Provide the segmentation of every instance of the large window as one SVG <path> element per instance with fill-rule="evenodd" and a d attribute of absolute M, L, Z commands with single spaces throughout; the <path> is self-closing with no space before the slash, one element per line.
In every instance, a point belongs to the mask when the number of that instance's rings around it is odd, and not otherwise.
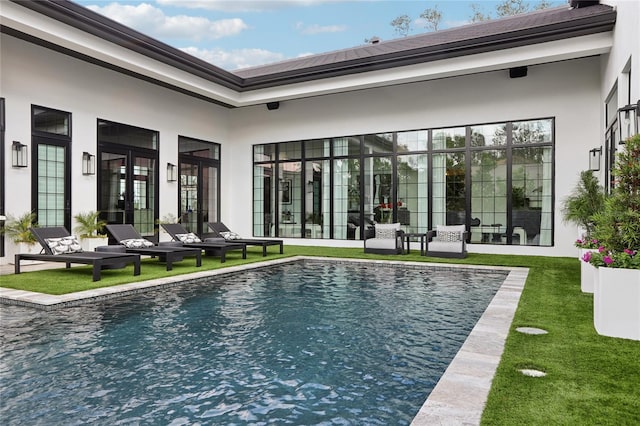
<path fill-rule="evenodd" d="M 471 243 L 484 244 L 553 245 L 553 118 L 522 121 L 495 123 L 447 128 L 383 133 L 318 140 L 254 146 L 254 234 L 259 235 L 305 238 L 362 239 L 375 223 L 399 222 L 406 232 L 424 232 L 438 225 L 464 224 L 470 232 Z"/>
<path fill-rule="evenodd" d="M 32 193 L 32 204 L 37 216 L 37 221 L 40 226 L 63 226 L 71 230 L 70 166 L 71 136 L 71 113 L 32 105 L 32 135 L 33 147 L 32 154 L 34 167 L 33 172 L 35 189 Z"/>

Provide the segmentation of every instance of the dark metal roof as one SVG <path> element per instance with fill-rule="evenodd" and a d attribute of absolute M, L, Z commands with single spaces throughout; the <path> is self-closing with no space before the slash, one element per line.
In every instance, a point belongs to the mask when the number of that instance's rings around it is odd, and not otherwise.
<path fill-rule="evenodd" d="M 460 27 L 367 45 L 229 72 L 174 48 L 103 16 L 68 0 L 10 0 L 18 4 L 88 33 L 212 82 L 240 92 L 263 88 L 384 69 L 527 45 L 608 31 L 613 29 L 616 19 L 616 12 L 612 7 L 599 4 L 587 7 L 572 8 L 566 6 L 468 25 Z M 101 62 L 62 48 L 57 48 L 64 53 L 97 63 Z M 3 26 L 1 31 L 17 36 L 21 34 Z M 49 48 L 56 48 L 44 40 L 39 43 Z M 22 35 L 29 41 L 39 42 L 31 36 Z M 115 68 L 111 63 L 102 65 Z"/>
<path fill-rule="evenodd" d="M 604 4 L 574 9 L 565 6 L 494 20 L 393 40 L 275 63 L 267 65 L 239 70 L 233 73 L 244 78 L 246 83 L 254 87 L 259 86 L 264 87 L 331 76 L 382 69 L 455 57 L 567 38 L 612 30 L 616 19 L 616 11 L 611 7 Z"/>

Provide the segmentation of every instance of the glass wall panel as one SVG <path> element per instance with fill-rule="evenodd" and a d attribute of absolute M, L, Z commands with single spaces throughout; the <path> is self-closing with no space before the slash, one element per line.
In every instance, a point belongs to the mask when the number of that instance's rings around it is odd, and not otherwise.
<path fill-rule="evenodd" d="M 36 132 L 41 132 L 59 135 L 70 136 L 70 115 L 71 114 L 64 112 L 35 106 L 32 108 L 33 114 L 33 130 Z"/>
<path fill-rule="evenodd" d="M 334 205 L 333 218 L 333 239 L 360 239 L 361 233 L 361 222 L 360 218 L 361 206 L 361 201 L 359 180 L 360 172 L 360 163 L 359 159 L 337 159 L 333 161 L 333 201 Z"/>
<path fill-rule="evenodd" d="M 274 163 L 254 165 L 253 190 L 253 235 L 260 237 L 262 236 L 275 237 L 275 215 L 274 211 L 275 207 L 275 201 L 274 197 L 277 192 L 274 187 L 275 183 L 274 174 Z"/>
<path fill-rule="evenodd" d="M 497 146 L 506 145 L 507 137 L 506 124 L 502 123 L 503 124 L 490 124 L 478 126 L 471 126 L 471 139 L 470 143 L 472 147 Z"/>
<path fill-rule="evenodd" d="M 38 168 L 37 172 L 38 176 L 37 197 L 38 203 L 37 218 L 39 226 L 65 226 L 65 152 L 66 148 L 62 146 L 38 144 Z"/>
<path fill-rule="evenodd" d="M 279 159 L 284 161 L 289 160 L 298 160 L 302 158 L 302 142 L 287 142 L 278 144 L 279 152 Z"/>
<path fill-rule="evenodd" d="M 519 144 L 548 143 L 552 142 L 552 120 L 547 119 L 545 120 L 538 120 L 518 122 L 514 122 L 512 126 L 512 144 Z"/>
<path fill-rule="evenodd" d="M 552 147 L 513 148 L 512 183 L 512 198 L 513 208 L 512 219 L 514 239 L 513 243 L 548 246 L 552 244 L 552 227 L 553 223 L 552 206 L 553 202 L 552 187 Z"/>
<path fill-rule="evenodd" d="M 419 131 L 399 132 L 397 135 L 397 151 L 399 154 L 402 153 L 418 151 L 426 151 L 428 148 L 428 132 L 425 130 L 417 130 Z"/>
<path fill-rule="evenodd" d="M 266 144 L 264 145 L 254 145 L 254 153 L 253 158 L 254 162 L 276 161 L 276 144 Z"/>
<path fill-rule="evenodd" d="M 279 164 L 279 210 L 280 214 L 279 223 L 279 237 L 285 237 L 301 238 L 302 234 L 303 213 L 302 208 L 302 175 L 301 162 L 287 162 Z"/>
<path fill-rule="evenodd" d="M 471 152 L 471 213 L 470 242 L 477 243 L 506 244 L 507 210 L 507 173 L 506 150 L 484 150 Z"/>
<path fill-rule="evenodd" d="M 305 158 L 318 158 L 329 157 L 331 154 L 331 139 L 321 139 L 319 140 L 313 140 L 305 141 Z"/>
<path fill-rule="evenodd" d="M 428 224 L 428 209 L 429 205 L 428 194 L 429 171 L 428 168 L 428 154 L 419 154 L 417 155 L 406 155 L 398 156 L 397 199 L 397 218 L 402 227 L 405 232 L 413 233 L 418 232 L 425 232 L 429 229 Z"/>
<path fill-rule="evenodd" d="M 464 152 L 433 154 L 433 176 L 432 180 L 433 188 L 433 199 L 432 203 L 433 213 L 433 219 L 432 228 L 438 225 L 456 225 L 465 223 L 465 156 Z"/>
<path fill-rule="evenodd" d="M 333 139 L 334 156 L 353 156 L 360 155 L 360 137 L 344 137 L 342 138 L 337 138 Z"/>
<path fill-rule="evenodd" d="M 372 219 L 378 223 L 392 223 L 393 219 L 393 213 L 395 204 L 392 190 L 395 183 L 395 178 L 393 174 L 391 157 L 375 157 L 371 158 L 365 158 L 363 170 L 364 186 L 364 206 L 365 220 L 368 225 Z"/>
<path fill-rule="evenodd" d="M 306 162 L 305 175 L 305 180 L 306 184 L 305 189 L 305 238 L 329 238 L 330 234 L 330 196 L 331 192 L 330 181 L 330 160 L 319 160 Z"/>
<path fill-rule="evenodd" d="M 463 126 L 458 128 L 438 129 L 432 131 L 433 137 L 433 149 L 436 150 L 460 148 L 464 148 L 466 143 L 466 130 Z"/>
<path fill-rule="evenodd" d="M 374 154 L 385 154 L 393 152 L 393 133 L 384 133 L 382 134 L 373 134 L 364 136 L 364 151 L 365 155 Z"/>
<path fill-rule="evenodd" d="M 198 211 L 198 184 L 199 168 L 198 164 L 182 162 L 180 165 L 180 212 L 181 218 L 180 222 L 188 231 L 198 233 L 198 220 L 196 212 Z"/>

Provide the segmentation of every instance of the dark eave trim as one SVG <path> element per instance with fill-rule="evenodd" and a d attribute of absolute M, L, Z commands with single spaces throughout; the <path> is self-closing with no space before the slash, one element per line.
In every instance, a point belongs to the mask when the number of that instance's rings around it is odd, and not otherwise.
<path fill-rule="evenodd" d="M 354 60 L 303 68 L 260 76 L 245 78 L 244 90 L 251 90 L 320 79 L 358 73 L 375 71 L 463 56 L 513 48 L 548 42 L 605 32 L 612 31 L 616 21 L 616 12 L 612 10 L 607 13 L 583 19 L 551 25 L 541 29 L 537 28 L 504 34 L 497 34 L 486 37 L 398 52 Z"/>
<path fill-rule="evenodd" d="M 66 0 L 35 1 L 31 0 L 11 0 L 11 1 L 41 14 L 122 47 L 220 85 L 231 89 L 238 90 L 242 89 L 243 79 L 236 75 L 190 55 L 114 21 L 77 4 Z"/>
<path fill-rule="evenodd" d="M 604 32 L 612 31 L 616 21 L 616 11 L 612 9 L 583 18 L 563 21 L 558 23 L 516 31 L 425 47 L 369 56 L 348 61 L 342 61 L 243 78 L 192 56 L 83 7 L 67 0 L 48 0 L 44 1 L 22 0 L 10 0 L 15 3 L 63 23 L 122 47 L 227 88 L 240 92 L 367 72 L 375 71 L 457 57 L 524 46 Z M 31 37 L 30 41 L 81 59 L 93 63 L 167 87 L 170 85 L 49 43 L 43 40 Z M 207 98 L 172 86 L 174 90 L 190 94 L 201 99 Z M 14 35 L 27 40 L 27 34 L 16 35 L 14 30 Z M 7 28 L 1 31 L 10 34 Z"/>
<path fill-rule="evenodd" d="M 30 43 L 37 45 L 101 67 L 154 84 L 173 91 L 211 103 L 228 108 L 236 108 L 232 105 L 221 102 L 214 99 L 167 83 L 132 71 L 112 64 L 80 53 L 60 46 L 45 40 L 29 35 L 8 27 L 0 25 L 0 33 L 12 36 Z"/>

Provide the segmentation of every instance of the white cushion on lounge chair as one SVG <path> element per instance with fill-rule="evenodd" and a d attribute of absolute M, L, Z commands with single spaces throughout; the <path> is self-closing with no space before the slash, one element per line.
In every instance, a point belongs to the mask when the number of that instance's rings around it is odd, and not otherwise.
<path fill-rule="evenodd" d="M 147 248 L 152 247 L 155 245 L 153 243 L 143 238 L 141 239 L 125 239 L 120 241 L 121 244 L 128 248 L 132 249 Z"/>
<path fill-rule="evenodd" d="M 193 233 L 185 233 L 183 234 L 175 234 L 175 237 L 181 242 L 189 244 L 195 243 L 199 243 L 202 241 L 201 240 L 198 236 Z"/>
<path fill-rule="evenodd" d="M 50 238 L 44 239 L 47 245 L 54 255 L 57 255 L 73 253 L 83 252 L 82 248 L 75 236 L 64 236 L 66 237 L 54 238 Z"/>

